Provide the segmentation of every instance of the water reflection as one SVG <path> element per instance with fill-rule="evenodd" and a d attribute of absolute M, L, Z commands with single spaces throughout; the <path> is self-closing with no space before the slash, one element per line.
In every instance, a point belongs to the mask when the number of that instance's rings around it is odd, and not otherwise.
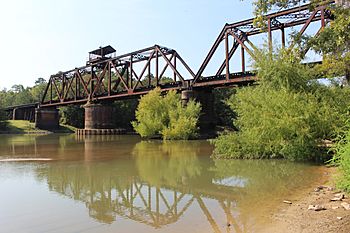
<path fill-rule="evenodd" d="M 69 198 L 85 204 L 90 217 L 101 223 L 118 224 L 118 219 L 127 219 L 151 226 L 155 229 L 162 229 L 167 225 L 173 226 L 177 222 L 184 222 L 181 229 L 188 230 L 188 223 L 206 220 L 211 232 L 241 232 L 252 231 L 256 228 L 260 218 L 292 191 L 307 185 L 318 176 L 317 170 L 305 165 L 291 163 L 280 161 L 241 161 L 211 160 L 209 156 L 213 148 L 206 142 L 202 141 L 179 142 L 141 141 L 136 137 L 120 136 L 97 136 L 80 138 L 72 135 L 66 136 L 12 137 L 0 145 L 0 158 L 13 156 L 18 157 L 29 156 L 51 158 L 56 160 L 49 162 L 44 162 L 39 166 L 34 165 L 35 176 L 38 181 L 47 183 L 49 190 Z M 308 182 L 304 179 L 308 175 Z"/>

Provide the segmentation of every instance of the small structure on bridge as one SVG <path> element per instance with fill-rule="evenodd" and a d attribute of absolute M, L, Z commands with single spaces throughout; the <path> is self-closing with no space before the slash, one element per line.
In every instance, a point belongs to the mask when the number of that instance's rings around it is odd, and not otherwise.
<path fill-rule="evenodd" d="M 89 59 L 86 64 L 87 65 L 95 64 L 96 63 L 112 58 L 116 56 L 116 50 L 111 46 L 109 45 L 104 47 L 100 47 L 90 52 L 89 53 Z"/>

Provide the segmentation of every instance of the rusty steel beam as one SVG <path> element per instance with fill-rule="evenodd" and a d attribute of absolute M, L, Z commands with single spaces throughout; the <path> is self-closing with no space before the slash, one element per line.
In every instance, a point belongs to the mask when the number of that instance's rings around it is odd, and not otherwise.
<path fill-rule="evenodd" d="M 196 74 L 175 50 L 157 45 L 121 55 L 111 58 L 106 58 L 87 63 L 87 65 L 64 72 L 61 72 L 51 76 L 41 101 L 41 106 L 45 107 L 72 104 L 80 104 L 88 101 L 111 100 L 136 96 L 146 94 L 153 88 L 152 84 L 156 86 L 160 86 L 162 90 L 179 90 L 191 88 L 214 87 L 245 84 L 255 82 L 255 74 L 246 71 L 246 52 L 255 60 L 257 48 L 248 38 L 258 34 L 267 33 L 269 48 L 272 49 L 272 31 L 281 30 L 282 47 L 286 46 L 285 29 L 293 26 L 302 25 L 299 35 L 303 34 L 312 22 L 321 21 L 320 29 L 317 34 L 324 28 L 331 17 L 325 6 L 316 6 L 315 10 L 310 10 L 309 4 L 266 15 L 268 23 L 266 32 L 253 25 L 254 18 L 230 24 L 225 24 Z M 202 77 L 205 69 L 223 41 L 225 45 L 225 58 L 214 76 Z M 230 61 L 240 46 L 241 73 L 230 73 Z M 173 82 L 165 85 L 161 84 L 162 78 L 169 67 Z M 229 41 L 230 35 L 234 38 L 231 47 Z M 178 69 L 180 65 L 185 68 L 183 72 Z M 164 65 L 160 71 L 161 61 Z M 155 76 L 151 75 L 153 70 Z M 225 69 L 225 75 L 222 74 Z"/>
<path fill-rule="evenodd" d="M 117 57 L 89 63 L 85 66 L 56 74 L 51 76 L 45 91 L 41 102 L 41 106 L 54 106 L 106 99 L 112 99 L 125 97 L 125 95 L 139 95 L 149 91 L 153 79 L 150 71 L 155 67 L 155 85 L 160 87 L 165 90 L 172 89 L 179 89 L 189 85 L 186 79 L 193 79 L 195 75 L 187 64 L 175 50 L 157 45 L 143 49 L 118 56 Z M 174 75 L 173 83 L 164 86 L 161 81 L 168 67 L 171 69 Z M 135 63 L 141 63 L 141 72 L 135 69 Z M 184 67 L 186 71 L 180 72 L 178 68 L 179 64 Z M 162 61 L 165 65 L 161 71 L 158 69 Z M 144 77 L 147 72 L 149 77 Z"/>
<path fill-rule="evenodd" d="M 230 52 L 228 52 L 228 40 L 226 35 L 228 34 L 234 37 L 241 49 L 247 52 L 254 60 L 254 51 L 256 46 L 250 42 L 248 38 L 255 35 L 267 33 L 269 50 L 272 50 L 273 35 L 272 32 L 276 30 L 282 30 L 282 47 L 285 47 L 285 29 L 299 25 L 304 25 L 299 32 L 301 36 L 311 23 L 317 21 L 321 21 L 321 27 L 324 28 L 326 20 L 331 18 L 329 13 L 326 8 L 327 4 L 333 4 L 335 1 L 331 1 L 324 5 L 316 6 L 312 11 L 309 4 L 269 14 L 265 16 L 267 19 L 267 29 L 265 30 L 254 25 L 254 18 L 230 24 L 225 24 L 225 25 L 212 46 L 196 74 L 193 83 L 194 84 L 202 78 L 205 69 L 214 55 L 220 45 L 224 40 L 225 54 L 225 58 L 219 69 L 216 73 L 216 75 L 220 75 L 226 67 L 226 77 L 229 77 L 229 61 L 235 53 L 237 48 L 234 45 Z M 245 71 L 245 61 L 244 52 L 241 52 L 240 59 L 242 63 L 242 71 Z M 252 52 L 245 44 L 246 40 L 253 49 Z"/>

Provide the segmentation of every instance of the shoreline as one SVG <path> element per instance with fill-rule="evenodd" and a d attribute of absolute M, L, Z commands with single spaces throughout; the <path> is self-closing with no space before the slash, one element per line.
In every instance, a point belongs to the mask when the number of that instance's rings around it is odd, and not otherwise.
<path fill-rule="evenodd" d="M 350 203 L 350 195 L 342 192 L 335 188 L 334 175 L 338 174 L 336 167 L 330 167 L 322 166 L 322 176 L 318 182 L 306 190 L 297 191 L 291 198 L 290 203 L 286 202 L 281 204 L 276 213 L 270 216 L 270 222 L 266 224 L 262 233 L 275 233 L 279 232 L 290 233 L 298 232 L 309 233 L 346 233 L 350 232 L 350 210 L 346 210 L 342 205 L 342 203 Z M 343 200 L 330 201 L 341 194 L 345 194 Z M 310 210 L 311 206 L 320 208 L 322 210 Z"/>

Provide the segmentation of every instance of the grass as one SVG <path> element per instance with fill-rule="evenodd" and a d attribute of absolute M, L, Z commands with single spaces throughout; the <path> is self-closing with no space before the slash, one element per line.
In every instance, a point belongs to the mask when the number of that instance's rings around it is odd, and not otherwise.
<path fill-rule="evenodd" d="M 2 131 L 0 129 L 0 133 L 13 134 L 38 134 L 59 133 L 73 133 L 75 130 L 75 128 L 71 126 L 64 125 L 60 125 L 60 128 L 56 130 L 43 130 L 36 128 L 35 127 L 35 123 L 24 120 L 9 120 L 8 123 L 7 129 Z"/>

